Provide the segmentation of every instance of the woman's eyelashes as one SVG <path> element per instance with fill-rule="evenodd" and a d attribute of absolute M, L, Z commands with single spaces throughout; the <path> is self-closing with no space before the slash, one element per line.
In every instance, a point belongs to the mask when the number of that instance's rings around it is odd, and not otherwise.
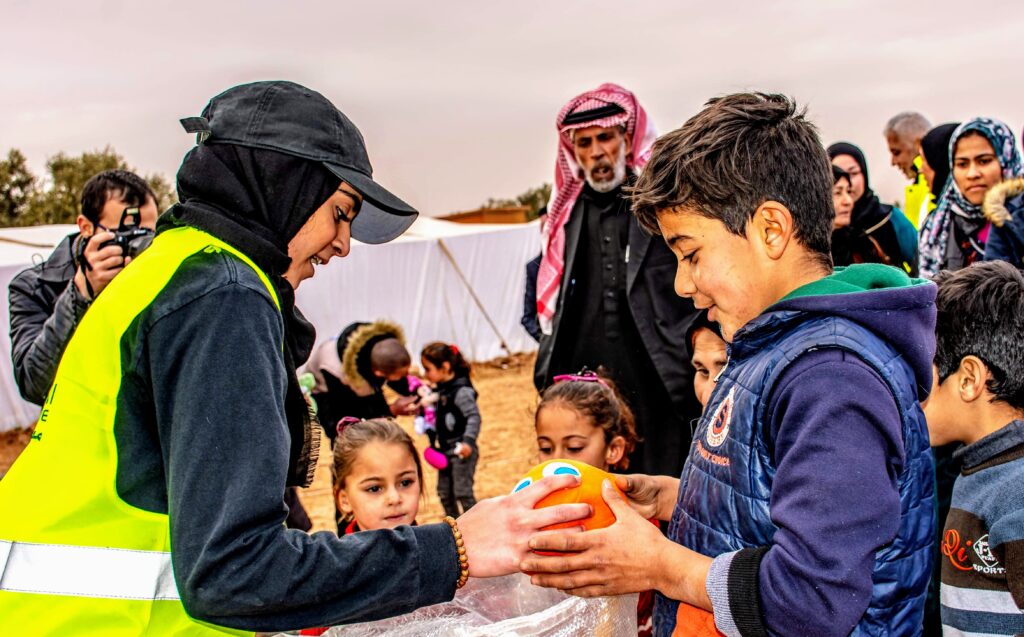
<path fill-rule="evenodd" d="M 349 214 L 344 211 L 340 206 L 335 205 L 335 223 L 345 222 L 350 223 L 354 220 L 356 214 Z"/>

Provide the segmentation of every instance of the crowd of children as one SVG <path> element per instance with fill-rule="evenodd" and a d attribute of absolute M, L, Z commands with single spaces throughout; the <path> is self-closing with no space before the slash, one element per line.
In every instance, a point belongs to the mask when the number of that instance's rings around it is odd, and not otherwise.
<path fill-rule="evenodd" d="M 379 518 L 368 528 L 357 513 L 362 492 L 379 493 L 383 489 L 377 484 L 355 490 L 345 484 L 352 473 L 367 469 L 361 451 L 366 445 L 406 443 L 414 456 L 415 488 L 406 492 L 419 494 L 422 489 L 422 465 L 410 438 L 390 419 L 402 415 L 414 415 L 416 433 L 426 435 L 430 441 L 424 452 L 424 461 L 438 471 L 437 493 L 446 514 L 455 517 L 475 505 L 474 480 L 479 454 L 477 441 L 482 425 L 476 392 L 470 379 L 470 366 L 455 344 L 434 342 L 424 346 L 420 359 L 422 377 L 409 375 L 412 359 L 406 348 L 402 328 L 389 321 L 381 320 L 370 323 L 355 323 L 345 328 L 338 338 L 322 344 L 300 371 L 315 379 L 309 397 L 335 452 L 334 486 L 338 535 L 369 528 L 381 528 Z M 419 503 L 415 504 L 397 507 L 411 515 L 389 526 L 412 523 Z M 382 456 L 380 471 L 391 468 L 390 459 L 401 465 L 404 455 Z M 387 386 L 400 396 L 389 404 L 383 387 Z M 385 521 L 391 522 L 400 513 L 392 513 Z"/>
<path fill-rule="evenodd" d="M 948 634 L 1016 634 L 1024 632 L 1024 452 L 1024 277 L 1014 264 L 982 261 L 989 230 L 1003 232 L 1011 257 L 1021 188 L 1009 180 L 982 211 L 987 190 L 1020 172 L 1019 152 L 1005 125 L 982 117 L 942 131 L 950 160 L 939 188 L 918 249 L 914 227 L 899 209 L 881 203 L 868 185 L 865 155 L 850 143 L 823 148 L 815 130 L 791 100 L 778 95 L 741 94 L 715 100 L 680 129 L 658 140 L 632 194 L 636 215 L 649 230 L 661 234 L 679 260 L 675 289 L 703 309 L 687 333 L 694 392 L 706 412 L 693 426 L 693 443 L 682 477 L 633 475 L 621 482 L 635 508 L 667 532 L 638 541 L 608 527 L 605 540 L 581 543 L 562 533 L 548 533 L 531 545 L 539 554 L 522 565 L 538 585 L 603 594 L 642 591 L 638 614 L 639 634 L 918 634 L 943 627 Z M 428 436 L 426 463 L 438 471 L 437 491 L 446 515 L 456 516 L 472 507 L 482 421 L 468 363 L 455 344 L 432 342 L 420 352 L 421 377 L 408 377 L 411 362 L 400 328 L 381 323 L 355 325 L 328 347 L 341 371 L 335 377 L 323 363 L 315 396 L 335 448 L 334 485 L 340 534 L 414 523 L 423 491 L 423 468 L 412 439 L 389 417 L 416 413 L 416 432 Z M 638 437 L 631 407 L 603 373 L 564 369 L 540 395 L 535 421 L 538 460 L 571 459 L 625 474 Z M 405 396 L 397 405 L 382 398 L 385 383 Z M 630 556 L 635 578 L 620 577 L 622 554 Z M 349 412 L 336 424 L 339 385 Z M 573 548 L 573 559 L 540 553 Z M 913 278 L 919 265 L 933 280 Z"/>

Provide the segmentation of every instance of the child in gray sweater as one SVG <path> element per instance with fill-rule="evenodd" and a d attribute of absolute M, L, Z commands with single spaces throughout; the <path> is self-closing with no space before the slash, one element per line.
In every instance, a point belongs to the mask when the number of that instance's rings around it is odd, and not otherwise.
<path fill-rule="evenodd" d="M 937 340 L 932 391 L 924 406 L 933 447 L 959 441 L 965 445 L 954 454 L 963 467 L 953 489 L 952 501 L 941 544 L 941 616 L 945 634 L 970 635 L 1012 635 L 1024 632 L 1024 480 L 1024 344 L 1024 276 L 1008 263 L 996 261 L 975 264 L 957 272 L 941 272 L 935 279 L 939 287 L 937 302 Z"/>

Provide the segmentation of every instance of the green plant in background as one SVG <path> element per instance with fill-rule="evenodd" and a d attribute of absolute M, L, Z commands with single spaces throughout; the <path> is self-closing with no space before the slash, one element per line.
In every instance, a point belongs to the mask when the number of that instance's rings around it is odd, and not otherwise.
<path fill-rule="evenodd" d="M 42 180 L 32 174 L 22 153 L 17 149 L 9 149 L 6 158 L 0 160 L 0 227 L 74 223 L 79 212 L 81 191 L 88 179 L 102 171 L 112 169 L 134 170 L 116 151 L 108 146 L 104 149 L 88 152 L 75 156 L 61 152 L 49 158 L 46 163 L 46 175 Z M 157 197 L 157 205 L 161 210 L 175 202 L 175 194 L 168 180 L 159 174 L 151 174 L 146 178 Z"/>
<path fill-rule="evenodd" d="M 539 210 L 546 206 L 550 197 L 552 187 L 550 183 L 544 183 L 539 186 L 528 190 L 513 198 L 507 199 L 490 198 L 480 207 L 485 208 L 499 208 L 523 206 L 528 208 L 527 218 L 530 220 L 537 218 Z"/>

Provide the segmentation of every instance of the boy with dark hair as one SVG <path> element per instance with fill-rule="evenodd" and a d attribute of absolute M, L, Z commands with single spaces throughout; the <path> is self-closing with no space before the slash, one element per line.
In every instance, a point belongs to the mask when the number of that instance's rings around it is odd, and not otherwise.
<path fill-rule="evenodd" d="M 919 404 L 930 386 L 935 287 L 890 267 L 870 264 L 832 270 L 829 243 L 833 218 L 831 169 L 815 129 L 790 99 L 780 95 L 745 93 L 715 99 L 679 129 L 659 139 L 633 193 L 635 214 L 648 229 L 661 233 L 678 259 L 675 288 L 720 325 L 731 356 L 711 394 L 680 479 L 635 475 L 618 479 L 634 506 L 631 510 L 608 488 L 604 494 L 618 517 L 616 525 L 596 532 L 534 536 L 532 549 L 576 551 L 572 556 L 530 558 L 522 565 L 538 583 L 584 594 L 614 594 L 654 588 L 659 591 L 655 621 L 656 634 L 799 635 L 918 635 L 932 559 L 934 478 L 925 423 Z M 649 516 L 671 520 L 668 541 L 642 527 Z"/>
<path fill-rule="evenodd" d="M 80 231 L 65 238 L 45 261 L 18 274 L 9 285 L 10 328 L 14 375 L 23 399 L 41 405 L 52 383 L 62 354 L 75 329 L 90 304 L 121 271 L 130 259 L 118 245 L 109 245 L 126 209 L 137 209 L 139 225 L 153 231 L 159 211 L 155 195 L 144 179 L 126 170 L 106 170 L 92 177 L 83 188 L 80 213 L 76 221 Z"/>
<path fill-rule="evenodd" d="M 957 442 L 966 444 L 953 455 L 962 462 L 961 473 L 955 483 L 941 548 L 941 607 L 943 629 L 961 634 L 987 634 L 1010 635 L 1024 633 L 1024 492 L 1020 487 L 1024 466 L 1024 278 L 1017 269 L 1001 260 L 976 264 L 956 272 L 942 272 L 934 279 L 938 285 L 935 365 L 933 389 L 924 407 L 933 446 Z"/>
<path fill-rule="evenodd" d="M 374 374 L 389 381 L 403 380 L 408 374 L 411 364 L 411 355 L 403 344 L 396 338 L 386 338 L 373 345 L 370 349 L 370 364 Z"/>
<path fill-rule="evenodd" d="M 407 378 L 411 364 L 411 357 L 405 345 L 404 332 L 400 326 L 387 320 L 379 320 L 371 323 L 359 322 L 348 325 L 337 338 L 320 345 L 300 371 L 312 373 L 317 382 L 311 394 L 318 406 L 318 417 L 332 443 L 336 435 L 336 425 L 342 417 L 368 419 L 415 414 L 418 408 L 417 398 L 409 388 Z M 389 405 L 383 390 L 385 383 L 401 396 Z"/>

